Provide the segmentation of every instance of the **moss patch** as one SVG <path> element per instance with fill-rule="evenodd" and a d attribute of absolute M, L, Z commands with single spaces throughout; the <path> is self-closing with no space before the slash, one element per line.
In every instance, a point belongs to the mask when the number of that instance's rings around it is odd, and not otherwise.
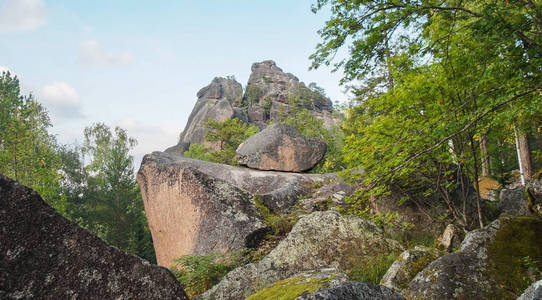
<path fill-rule="evenodd" d="M 299 276 L 276 282 L 274 285 L 263 289 L 247 298 L 245 300 L 273 299 L 280 300 L 287 300 L 294 299 L 306 292 L 307 293 L 312 293 L 321 288 L 328 287 L 330 278 L 311 278 L 307 279 L 303 276 Z"/>
<path fill-rule="evenodd" d="M 524 291 L 531 283 L 529 277 L 529 267 L 523 263 L 526 257 L 539 263 L 542 262 L 542 220 L 526 217 L 519 217 L 503 221 L 501 228 L 498 232 L 493 243 L 488 246 L 488 263 L 492 278 L 496 281 L 498 285 L 510 299 L 514 299 Z"/>

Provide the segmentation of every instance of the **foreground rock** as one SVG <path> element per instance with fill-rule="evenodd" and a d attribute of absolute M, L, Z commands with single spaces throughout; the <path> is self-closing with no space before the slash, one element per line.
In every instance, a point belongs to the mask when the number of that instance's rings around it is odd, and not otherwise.
<path fill-rule="evenodd" d="M 326 144 L 321 140 L 314 138 L 308 138 L 302 135 L 295 129 L 289 126 L 282 124 L 275 124 L 266 128 L 260 132 L 252 136 L 240 145 L 236 152 L 239 163 L 253 169 L 266 170 L 273 170 L 295 172 L 300 172 L 308 170 L 314 167 L 318 162 L 322 160 L 326 151 Z"/>
<path fill-rule="evenodd" d="M 397 292 L 399 292 L 406 287 L 411 280 L 417 275 L 419 271 L 423 270 L 427 265 L 438 257 L 440 253 L 435 249 L 419 246 L 417 246 L 413 249 L 407 250 L 400 254 L 399 258 L 392 264 L 380 282 L 380 285 L 390 288 Z"/>
<path fill-rule="evenodd" d="M 261 198 L 266 206 L 278 212 L 284 212 L 294 204 L 300 195 L 304 194 L 315 181 L 322 181 L 330 177 L 325 175 L 254 171 L 248 169 L 201 161 L 160 152 L 156 152 L 145 156 L 137 176 L 144 202 L 145 209 L 155 248 L 158 264 L 169 267 L 175 258 L 190 254 L 204 254 L 213 251 L 230 251 L 256 246 L 265 233 L 266 226 L 260 213 L 254 203 L 254 196 Z"/>
<path fill-rule="evenodd" d="M 502 217 L 483 229 L 479 229 L 468 233 L 460 247 L 460 251 L 443 256 L 431 263 L 413 279 L 402 294 L 408 299 L 514 299 L 522 293 L 525 289 L 528 266 L 520 262 L 527 257 L 531 259 L 540 261 L 542 257 L 542 220 L 528 217 Z"/>
<path fill-rule="evenodd" d="M 518 300 L 531 300 L 542 299 L 542 280 L 541 280 L 532 284 L 521 296 L 516 299 Z"/>
<path fill-rule="evenodd" d="M 402 251 L 402 246 L 396 241 L 387 239 L 381 229 L 373 223 L 353 216 L 343 216 L 333 210 L 324 212 L 315 212 L 300 219 L 286 238 L 273 250 L 257 264 L 250 264 L 236 269 L 227 274 L 221 282 L 205 293 L 197 299 L 242 299 L 254 293 L 259 289 L 269 286 L 278 281 L 283 280 L 301 271 L 315 270 L 334 265 L 344 272 L 348 271 L 357 263 L 369 260 L 378 254 Z"/>
<path fill-rule="evenodd" d="M 325 288 L 319 290 L 312 294 L 304 295 L 295 299 L 298 300 L 357 300 L 361 299 L 366 300 L 380 300 L 384 299 L 389 300 L 404 300 L 404 297 L 390 289 L 386 287 L 351 281 L 341 283 L 333 287 Z"/>
<path fill-rule="evenodd" d="M 40 196 L 30 189 L 0 175 L 0 299 L 31 299 L 35 298 L 58 299 L 188 299 L 184 291 L 169 270 L 151 264 L 135 256 L 127 254 L 107 244 L 87 231 L 77 226 L 64 218 L 42 200 Z"/>

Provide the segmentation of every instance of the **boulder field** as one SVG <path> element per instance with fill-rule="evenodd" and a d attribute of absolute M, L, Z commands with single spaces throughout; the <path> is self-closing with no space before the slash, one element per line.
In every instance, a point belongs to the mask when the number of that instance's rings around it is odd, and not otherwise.
<path fill-rule="evenodd" d="M 152 264 L 137 257 L 123 252 L 67 220 L 42 200 L 36 192 L 0 174 L 0 299 L 184 299 L 189 300 L 183 289 L 169 270 Z"/>

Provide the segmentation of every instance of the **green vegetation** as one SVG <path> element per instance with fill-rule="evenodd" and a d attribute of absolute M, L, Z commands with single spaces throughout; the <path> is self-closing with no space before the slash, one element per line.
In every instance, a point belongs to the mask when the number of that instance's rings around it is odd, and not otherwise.
<path fill-rule="evenodd" d="M 524 217 L 518 217 L 508 220 L 504 220 L 499 230 L 493 243 L 488 246 L 488 253 L 489 271 L 500 287 L 507 290 L 504 291 L 509 294 L 509 298 L 513 299 L 522 294 L 525 289 L 531 284 L 533 279 L 540 279 L 540 272 L 536 273 L 537 268 L 540 270 L 542 259 L 542 230 L 542 220 L 534 218 Z"/>
<path fill-rule="evenodd" d="M 251 84 L 246 87 L 246 89 L 243 104 L 249 107 L 259 103 L 260 99 L 263 95 L 263 91 L 256 85 L 255 84 Z"/>
<path fill-rule="evenodd" d="M 542 3 L 529 1 L 498 2 L 492 1 L 404 1 L 359 1 L 317 0 L 313 12 L 330 7 L 331 16 L 319 33 L 322 39 L 312 57 L 312 68 L 333 64 L 344 72 L 343 84 L 360 80 L 368 84 L 353 88 L 356 98 L 348 112 L 343 128 L 346 138 L 343 150 L 343 159 L 347 168 L 365 169 L 363 181 L 366 195 L 380 196 L 390 191 L 390 185 L 413 179 L 424 188 L 409 196 L 409 202 L 433 194 L 449 209 L 448 220 L 468 229 L 477 226 L 483 226 L 482 206 L 479 194 L 472 198 L 468 192 L 472 183 L 476 184 L 481 174 L 501 175 L 518 167 L 518 162 L 514 160 L 516 143 L 524 175 L 528 179 L 531 173 L 531 161 L 527 135 L 541 137 L 537 131 L 541 126 L 542 98 L 538 95 L 542 89 L 542 58 L 539 54 L 542 49 Z M 349 56 L 334 62 L 335 55 L 343 46 L 349 50 Z M 473 214 L 463 207 L 475 207 Z"/>
<path fill-rule="evenodd" d="M 0 77 L 0 139 L 0 173 L 12 178 L 34 189 L 48 203 L 64 216 L 110 243 L 125 251 L 136 254 L 152 262 L 156 262 L 152 241 L 143 210 L 143 204 L 140 191 L 135 179 L 133 169 L 133 159 L 129 152 L 137 142 L 128 136 L 126 131 L 118 127 L 112 132 L 110 128 L 103 124 L 95 124 L 85 129 L 85 140 L 82 146 L 59 145 L 48 130 L 51 125 L 47 111 L 31 96 L 20 95 L 19 80 L 9 73 L 2 73 Z"/>
<path fill-rule="evenodd" d="M 241 252 L 232 252 L 227 254 L 213 253 L 206 255 L 183 256 L 173 261 L 178 264 L 170 268 L 179 282 L 181 283 L 185 291 L 190 298 L 203 293 L 219 282 L 228 272 L 239 266 L 241 259 Z"/>
<path fill-rule="evenodd" d="M 247 298 L 247 300 L 267 299 L 286 300 L 292 300 L 306 292 L 308 293 L 312 293 L 321 288 L 329 287 L 329 278 L 310 278 L 308 279 L 302 276 L 299 276 L 279 281 L 269 287 L 263 289 Z"/>
<path fill-rule="evenodd" d="M 370 261 L 364 260 L 354 262 L 352 269 L 348 273 L 349 279 L 367 283 L 378 284 L 389 268 L 398 257 L 399 253 L 390 253 L 388 254 L 381 254 L 377 256 L 370 259 Z"/>
<path fill-rule="evenodd" d="M 285 214 L 276 214 L 271 211 L 264 203 L 262 198 L 257 195 L 254 198 L 254 202 L 260 213 L 264 219 L 265 224 L 270 228 L 270 234 L 275 237 L 283 237 L 287 235 L 290 231 L 295 223 L 296 219 L 295 217 Z"/>
<path fill-rule="evenodd" d="M 219 150 L 213 150 L 202 145 L 198 144 L 191 144 L 188 150 L 183 153 L 184 156 L 202 160 L 232 165 L 238 165 L 238 164 L 235 158 L 235 152 L 239 145 L 251 136 L 260 131 L 256 126 L 246 124 L 238 119 L 232 119 L 220 122 L 210 119 L 205 124 L 206 128 L 210 130 L 206 133 L 206 142 L 215 144 Z"/>

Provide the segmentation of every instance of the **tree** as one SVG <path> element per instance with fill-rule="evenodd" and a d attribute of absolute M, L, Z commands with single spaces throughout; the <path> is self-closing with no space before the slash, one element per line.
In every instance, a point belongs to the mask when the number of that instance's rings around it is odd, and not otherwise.
<path fill-rule="evenodd" d="M 44 107 L 36 101 L 32 95 L 25 96 L 20 94 L 19 82 L 16 76 L 12 76 L 9 72 L 3 72 L 0 76 L 0 115 L 0 172 L 35 190 L 50 204 L 62 213 L 64 212 L 64 203 L 58 195 L 58 181 L 60 177 L 57 171 L 59 160 L 55 150 L 56 146 L 56 139 L 48 133 L 48 129 L 51 125 L 48 114 Z"/>
<path fill-rule="evenodd" d="M 103 239 L 125 251 L 137 254 L 151 261 L 155 261 L 152 246 L 152 242 L 144 213 L 143 204 L 140 191 L 135 179 L 133 167 L 133 158 L 128 152 L 136 146 L 137 141 L 127 135 L 126 130 L 116 127 L 113 132 L 106 124 L 98 123 L 86 128 L 84 132 L 85 138 L 81 153 L 87 156 L 90 162 L 85 169 L 86 183 L 87 189 L 83 198 L 86 203 L 84 225 Z"/>

